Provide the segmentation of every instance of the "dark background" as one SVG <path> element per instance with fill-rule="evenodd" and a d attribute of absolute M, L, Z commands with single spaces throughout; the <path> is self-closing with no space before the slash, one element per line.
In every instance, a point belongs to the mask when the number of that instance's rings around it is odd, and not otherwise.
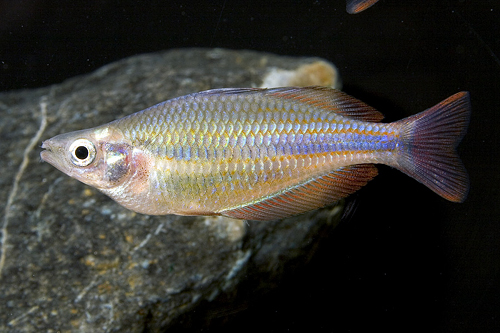
<path fill-rule="evenodd" d="M 344 0 L 320 1 L 187 1 L 119 1 L 103 0 L 69 1 L 18 0 L 0 2 L 0 91 L 47 86 L 76 75 L 90 72 L 103 65 L 128 56 L 180 47 L 218 47 L 266 51 L 284 55 L 324 57 L 337 66 L 342 76 L 345 91 L 381 110 L 390 122 L 418 112 L 461 90 L 471 91 L 473 111 L 469 131 L 458 149 L 470 174 L 471 187 L 468 199 L 462 204 L 449 203 L 405 175 L 381 166 L 379 176 L 354 196 L 356 209 L 322 244 L 307 266 L 292 270 L 277 288 L 256 295 L 244 290 L 239 293 L 248 296 L 243 302 L 214 313 L 210 323 L 195 314 L 176 328 L 180 331 L 247 332 L 346 332 L 377 329 L 387 331 L 500 332 L 500 215 L 498 138 L 500 89 L 500 0 L 452 1 L 383 0 L 358 16 L 346 14 Z"/>

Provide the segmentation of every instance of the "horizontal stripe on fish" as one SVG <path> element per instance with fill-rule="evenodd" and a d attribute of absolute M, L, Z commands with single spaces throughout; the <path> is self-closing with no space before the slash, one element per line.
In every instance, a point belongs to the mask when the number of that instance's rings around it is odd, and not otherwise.
<path fill-rule="evenodd" d="M 284 134 L 279 136 L 268 134 L 267 137 L 276 136 L 280 138 L 278 143 L 272 142 L 266 143 L 264 139 L 263 142 L 257 143 L 251 138 L 240 139 L 242 145 L 229 146 L 225 147 L 218 142 L 218 138 L 213 138 L 209 141 L 211 146 L 205 146 L 199 147 L 190 145 L 172 144 L 159 145 L 151 150 L 157 157 L 189 161 L 208 160 L 228 158 L 248 158 L 255 159 L 264 155 L 269 157 L 287 155 L 318 154 L 328 152 L 334 153 L 379 151 L 392 150 L 396 147 L 396 142 L 395 138 L 388 135 L 374 135 L 340 134 L 337 135 L 325 134 L 307 136 L 297 135 L 298 136 Z M 287 141 L 293 141 L 289 144 Z"/>

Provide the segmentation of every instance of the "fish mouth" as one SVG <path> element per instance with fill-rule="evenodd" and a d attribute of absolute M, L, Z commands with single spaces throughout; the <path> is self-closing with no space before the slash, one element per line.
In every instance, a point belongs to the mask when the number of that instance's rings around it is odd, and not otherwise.
<path fill-rule="evenodd" d="M 65 165 L 64 161 L 61 157 L 61 147 L 55 142 L 51 139 L 45 141 L 43 141 L 41 148 L 45 150 L 40 151 L 40 156 L 41 160 L 48 163 L 57 169 L 67 174 L 68 174 L 67 168 Z"/>
<path fill-rule="evenodd" d="M 43 141 L 41 147 L 42 149 L 46 149 L 40 152 L 40 156 L 42 160 L 48 163 L 53 165 L 54 163 L 54 154 L 52 150 L 52 147 L 48 139 L 47 141 Z"/>

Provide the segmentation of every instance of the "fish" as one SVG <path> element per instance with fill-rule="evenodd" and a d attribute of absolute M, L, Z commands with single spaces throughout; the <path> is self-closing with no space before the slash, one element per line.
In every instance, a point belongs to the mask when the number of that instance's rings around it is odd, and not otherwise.
<path fill-rule="evenodd" d="M 218 215 L 247 220 L 274 220 L 296 215 L 334 203 L 357 191 L 378 174 L 375 164 L 385 164 L 402 171 L 428 187 L 442 197 L 453 202 L 464 202 L 468 191 L 468 175 L 455 149 L 467 130 L 471 109 L 469 92 L 459 92 L 421 113 L 390 123 L 381 122 L 383 116 L 379 111 L 341 91 L 326 87 L 306 87 L 256 88 L 226 88 L 210 90 L 174 98 L 125 117 L 97 127 L 58 135 L 42 143 L 41 158 L 66 174 L 101 191 L 126 208 L 139 213 L 154 215 Z"/>
<path fill-rule="evenodd" d="M 346 11 L 350 14 L 356 14 L 365 10 L 374 5 L 379 0 L 347 0 L 346 3 Z"/>

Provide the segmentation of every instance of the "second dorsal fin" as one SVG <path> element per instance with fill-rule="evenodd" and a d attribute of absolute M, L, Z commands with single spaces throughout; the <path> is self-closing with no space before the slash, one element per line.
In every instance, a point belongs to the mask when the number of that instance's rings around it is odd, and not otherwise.
<path fill-rule="evenodd" d="M 314 86 L 310 87 L 301 87 L 283 88 L 267 89 L 266 94 L 299 101 L 331 111 L 343 116 L 363 121 L 376 122 L 381 121 L 384 117 L 379 111 L 359 100 L 339 90 L 326 87 Z"/>
<path fill-rule="evenodd" d="M 217 94 L 262 94 L 287 99 L 294 100 L 301 103 L 305 103 L 337 114 L 357 120 L 372 122 L 380 122 L 385 117 L 378 110 L 351 96 L 341 91 L 327 87 L 317 86 L 311 86 L 309 87 L 290 87 L 263 89 L 261 88 L 227 88 L 210 90 L 199 93 L 204 95 Z"/>
<path fill-rule="evenodd" d="M 249 205 L 220 212 L 219 214 L 234 218 L 252 220 L 270 220 L 279 219 L 295 215 L 333 203 L 343 198 L 356 191 L 363 186 L 377 174 L 377 168 L 372 164 L 361 164 L 341 168 L 325 175 L 313 179 L 302 185 L 291 188 L 255 203 Z"/>

